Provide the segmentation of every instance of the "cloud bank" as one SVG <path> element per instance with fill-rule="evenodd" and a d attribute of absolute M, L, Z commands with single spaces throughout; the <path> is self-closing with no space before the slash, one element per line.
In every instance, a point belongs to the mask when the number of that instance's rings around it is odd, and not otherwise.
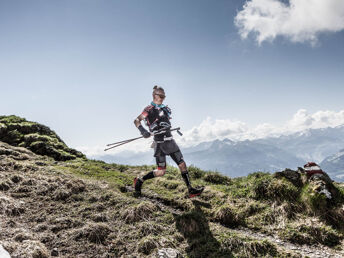
<path fill-rule="evenodd" d="M 250 140 L 268 137 L 276 137 L 282 135 L 286 135 L 310 129 L 315 129 L 340 126 L 340 125 L 344 125 L 344 110 L 338 112 L 332 111 L 320 111 L 310 114 L 304 109 L 300 109 L 294 114 L 292 118 L 280 126 L 273 125 L 268 123 L 263 123 L 251 128 L 245 123 L 241 121 L 234 121 L 229 119 L 223 120 L 207 118 L 198 125 L 186 131 L 182 131 L 184 136 L 180 137 L 176 133 L 174 138 L 181 147 L 188 147 L 196 145 L 202 142 L 212 141 L 219 138 L 221 140 L 227 138 L 235 141 Z M 91 147 L 87 146 L 80 146 L 75 148 L 89 156 L 93 156 L 109 154 L 112 155 L 122 152 L 128 151 L 133 152 L 145 152 L 149 150 L 152 139 L 141 139 L 106 152 L 104 152 L 105 146 L 95 146 Z"/>
<path fill-rule="evenodd" d="M 243 39 L 247 38 L 249 34 L 253 34 L 259 45 L 264 41 L 272 41 L 278 36 L 282 36 L 287 38 L 293 42 L 309 42 L 313 45 L 317 43 L 319 33 L 327 32 L 337 32 L 344 29 L 344 0 L 289 0 L 288 4 L 278 0 L 250 0 L 245 3 L 242 10 L 237 13 L 234 21 L 239 30 L 239 34 Z"/>
<path fill-rule="evenodd" d="M 217 139 L 221 139 L 228 138 L 235 141 L 250 140 L 268 137 L 276 137 L 282 135 L 286 135 L 310 129 L 315 129 L 340 126 L 340 125 L 344 125 L 344 110 L 338 112 L 332 111 L 319 111 L 310 115 L 305 109 L 300 109 L 295 113 L 291 119 L 287 121 L 281 126 L 277 126 L 267 123 L 260 124 L 253 128 L 249 128 L 244 122 L 228 120 L 223 120 L 213 119 L 209 117 L 203 121 L 200 125 L 194 127 L 190 130 L 184 133 L 184 136 L 179 141 L 182 146 L 192 146 L 205 141 L 211 141 Z"/>

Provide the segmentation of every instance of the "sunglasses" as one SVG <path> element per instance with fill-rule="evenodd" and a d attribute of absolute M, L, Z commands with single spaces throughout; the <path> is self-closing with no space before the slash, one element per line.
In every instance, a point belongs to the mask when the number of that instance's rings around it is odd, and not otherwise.
<path fill-rule="evenodd" d="M 167 96 L 159 94 L 158 94 L 154 94 L 157 95 L 161 98 L 163 99 Z"/>

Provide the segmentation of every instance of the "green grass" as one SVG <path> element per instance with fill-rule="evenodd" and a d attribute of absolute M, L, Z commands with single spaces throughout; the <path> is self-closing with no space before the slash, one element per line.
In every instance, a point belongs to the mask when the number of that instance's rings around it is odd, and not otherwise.
<path fill-rule="evenodd" d="M 115 164 L 108 164 L 104 162 L 100 161 L 90 160 L 83 160 L 81 159 L 77 160 L 71 161 L 62 166 L 59 165 L 55 167 L 64 171 L 73 173 L 86 178 L 101 180 L 105 180 L 112 185 L 120 189 L 128 185 L 132 184 L 132 176 L 125 173 L 127 166 L 123 166 Z"/>
<path fill-rule="evenodd" d="M 203 171 L 193 166 L 191 179 L 192 185 L 205 185 L 206 189 L 198 199 L 201 205 L 197 208 L 192 200 L 186 197 L 187 189 L 177 168 L 168 166 L 165 176 L 146 181 L 143 186 L 143 191 L 148 198 L 157 198 L 164 204 L 184 211 L 182 217 L 173 217 L 170 213 L 155 211 L 155 218 L 160 224 L 166 227 L 175 222 L 177 227 L 184 238 L 191 239 L 191 235 L 196 233 L 202 235 L 194 241 L 189 241 L 189 245 L 194 246 L 198 252 L 206 252 L 213 249 L 207 244 L 207 240 L 219 247 L 218 254 L 229 251 L 225 248 L 226 243 L 214 239 L 210 232 L 208 223 L 212 221 L 217 222 L 226 227 L 235 227 L 239 225 L 270 234 L 280 233 L 281 237 L 289 241 L 302 242 L 309 244 L 319 243 L 330 246 L 335 246 L 342 237 L 342 233 L 338 227 L 333 227 L 334 223 L 322 220 L 325 224 L 321 227 L 311 227 L 303 226 L 301 231 L 291 226 L 302 216 L 306 218 L 314 214 L 309 212 L 308 207 L 312 209 L 323 204 L 323 196 L 314 194 L 308 184 L 298 188 L 285 178 L 274 178 L 270 173 L 257 172 L 244 177 L 229 179 L 215 172 Z M 115 188 L 121 190 L 126 186 L 132 184 L 134 177 L 143 175 L 155 168 L 154 166 L 130 166 L 115 164 L 108 164 L 102 161 L 77 159 L 68 162 L 60 163 L 54 168 L 86 178 L 105 181 Z M 257 245 L 263 249 L 255 255 L 265 255 L 275 253 L 276 249 L 268 244 L 246 240 L 244 253 L 252 255 Z M 244 257 L 242 250 L 233 248 L 229 252 L 239 257 Z M 138 203 L 134 202 L 127 206 L 121 206 L 126 209 L 131 209 L 134 214 Z M 156 239 L 150 234 L 144 237 L 151 240 L 142 242 L 143 246 Z M 206 179 L 208 175 L 216 176 L 215 182 Z M 133 198 L 133 193 L 124 193 L 129 198 Z M 189 252 L 189 257 L 193 257 L 194 252 Z M 281 229 L 281 222 L 286 223 Z M 342 196 L 343 189 L 339 188 Z"/>

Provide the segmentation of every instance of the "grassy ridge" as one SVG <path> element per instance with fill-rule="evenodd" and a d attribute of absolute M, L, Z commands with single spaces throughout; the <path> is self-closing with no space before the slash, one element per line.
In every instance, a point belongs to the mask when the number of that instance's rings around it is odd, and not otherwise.
<path fill-rule="evenodd" d="M 343 238 L 343 220 L 344 188 L 334 182 L 334 186 L 338 191 L 336 199 L 327 203 L 323 195 L 317 194 L 313 191 L 311 182 L 300 186 L 296 186 L 285 178 L 278 178 L 274 175 L 267 173 L 257 172 L 245 177 L 231 179 L 216 172 L 203 171 L 195 167 L 189 167 L 193 185 L 205 185 L 206 189 L 199 199 L 204 204 L 195 208 L 194 203 L 187 198 L 187 191 L 177 168 L 168 167 L 168 171 L 164 177 L 156 178 L 145 182 L 143 187 L 145 196 L 156 196 L 165 203 L 186 212 L 184 216 L 187 221 L 194 217 L 195 222 L 201 218 L 207 221 L 219 223 L 225 226 L 232 227 L 242 226 L 248 228 L 271 234 L 275 234 L 288 241 L 296 243 L 313 244 L 318 243 L 332 247 L 338 246 Z M 64 164 L 58 168 L 89 178 L 95 178 L 104 180 L 128 196 L 132 196 L 132 193 L 127 193 L 125 187 L 132 184 L 133 178 L 138 175 L 142 175 L 151 170 L 153 166 L 126 166 L 106 163 L 101 161 L 89 160 L 75 160 Z M 201 235 L 208 229 L 202 228 L 195 232 Z M 190 234 L 187 232 L 181 232 L 184 236 Z M 181 225 L 177 219 L 177 228 Z"/>

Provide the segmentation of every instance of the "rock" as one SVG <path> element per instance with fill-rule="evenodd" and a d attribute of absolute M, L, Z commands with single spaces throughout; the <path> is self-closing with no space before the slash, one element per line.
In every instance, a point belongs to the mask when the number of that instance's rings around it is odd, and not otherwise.
<path fill-rule="evenodd" d="M 308 181 L 312 187 L 313 191 L 317 192 L 318 193 L 323 194 L 325 195 L 327 199 L 334 199 L 338 198 L 339 194 L 338 190 L 336 188 L 333 184 L 332 181 L 327 174 L 315 174 L 311 176 Z"/>
<path fill-rule="evenodd" d="M 333 181 L 332 181 L 328 175 L 324 172 L 323 174 L 314 174 L 311 176 L 310 176 L 308 180 L 311 181 L 315 181 L 319 180 L 323 181 L 327 184 L 332 184 Z"/>
<path fill-rule="evenodd" d="M 55 248 L 51 251 L 51 256 L 58 256 L 59 254 L 58 250 Z"/>
<path fill-rule="evenodd" d="M 11 258 L 10 254 L 5 250 L 1 244 L 0 245 L 0 257 L 3 258 Z"/>
<path fill-rule="evenodd" d="M 273 176 L 276 178 L 285 178 L 295 185 L 295 186 L 300 187 L 303 185 L 301 177 L 301 174 L 297 171 L 296 171 L 286 168 L 285 170 L 280 172 L 276 172 Z"/>
<path fill-rule="evenodd" d="M 171 248 L 162 248 L 164 249 L 159 249 L 157 253 L 157 258 L 181 258 L 182 256 L 179 251 L 176 250 Z"/>

